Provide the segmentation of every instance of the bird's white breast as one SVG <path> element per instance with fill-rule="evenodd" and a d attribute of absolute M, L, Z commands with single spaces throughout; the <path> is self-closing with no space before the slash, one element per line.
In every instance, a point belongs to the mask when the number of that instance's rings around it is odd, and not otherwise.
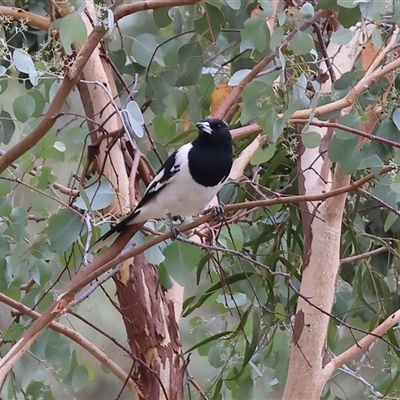
<path fill-rule="evenodd" d="M 165 218 L 168 213 L 174 216 L 179 216 L 183 217 L 200 213 L 207 208 L 212 199 L 222 187 L 224 183 L 211 187 L 205 187 L 195 182 L 189 173 L 188 160 L 188 154 L 192 146 L 191 142 L 181 147 L 177 153 L 175 165 L 179 170 L 151 201 L 142 207 L 139 214 L 134 220 L 135 223 L 147 221 L 149 219 Z"/>

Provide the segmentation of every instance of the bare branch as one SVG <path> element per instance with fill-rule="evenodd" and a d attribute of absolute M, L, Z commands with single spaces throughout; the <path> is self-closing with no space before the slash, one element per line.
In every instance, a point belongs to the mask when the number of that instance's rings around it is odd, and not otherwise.
<path fill-rule="evenodd" d="M 136 385 L 135 383 L 120 366 L 113 361 L 103 352 L 90 341 L 79 333 L 57 322 L 50 322 L 49 327 L 53 330 L 69 338 L 78 344 L 105 366 L 117 377 L 123 382 L 127 381 L 128 387 L 133 391 L 137 391 Z M 9 297 L 2 293 L 0 293 L 0 302 L 4 303 L 13 308 L 35 320 L 41 317 L 40 313 L 33 310 L 19 302 Z"/>
<path fill-rule="evenodd" d="M 13 7 L 0 6 L 0 15 L 5 16 L 9 16 L 18 21 L 24 20 L 28 25 L 47 31 L 51 23 L 51 21 L 49 18 L 43 17 L 37 14 L 29 12 L 21 8 Z"/>
<path fill-rule="evenodd" d="M 325 375 L 328 380 L 334 371 L 347 362 L 353 359 L 358 355 L 368 350 L 369 346 L 377 340 L 381 338 L 387 331 L 400 322 L 400 310 L 398 310 L 392 314 L 382 323 L 369 334 L 364 337 L 347 350 L 342 353 L 334 358 L 327 364 L 323 370 Z"/>
<path fill-rule="evenodd" d="M 390 244 L 385 245 L 387 246 L 383 246 L 373 250 L 364 253 L 349 257 L 344 258 L 340 260 L 340 264 L 342 265 L 350 263 L 368 258 L 376 254 L 389 251 L 390 249 Z"/>

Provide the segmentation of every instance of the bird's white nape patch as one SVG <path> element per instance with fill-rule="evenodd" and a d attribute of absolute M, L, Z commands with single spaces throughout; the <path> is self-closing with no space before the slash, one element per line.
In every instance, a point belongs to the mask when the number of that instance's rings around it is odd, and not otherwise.
<path fill-rule="evenodd" d="M 196 125 L 201 131 L 209 134 L 213 134 L 211 133 L 213 132 L 210 124 L 208 121 L 201 121 L 196 124 Z"/>

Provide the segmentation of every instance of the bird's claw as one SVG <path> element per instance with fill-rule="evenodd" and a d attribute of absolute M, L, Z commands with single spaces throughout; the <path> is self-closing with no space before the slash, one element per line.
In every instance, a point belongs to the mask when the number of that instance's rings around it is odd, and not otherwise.
<path fill-rule="evenodd" d="M 219 221 L 223 219 L 225 215 L 225 211 L 223 207 L 221 206 L 215 206 L 211 207 L 207 210 L 206 210 L 204 214 L 213 213 L 213 215 L 216 221 Z"/>
<path fill-rule="evenodd" d="M 177 225 L 174 224 L 173 218 L 171 214 L 167 214 L 168 220 L 169 222 L 169 226 L 171 234 L 171 238 L 172 240 L 176 240 L 177 238 L 181 233 Z"/>

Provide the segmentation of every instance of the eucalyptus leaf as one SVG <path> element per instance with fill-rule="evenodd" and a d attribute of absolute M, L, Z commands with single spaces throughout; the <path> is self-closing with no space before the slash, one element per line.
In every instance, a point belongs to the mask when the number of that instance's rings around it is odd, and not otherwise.
<path fill-rule="evenodd" d="M 32 97 L 28 95 L 24 95 L 16 98 L 13 103 L 13 111 L 18 121 L 22 122 L 26 122 L 33 114 L 35 110 L 35 101 Z"/>
<path fill-rule="evenodd" d="M 321 135 L 316 132 L 309 131 L 309 132 L 304 133 L 301 138 L 303 143 L 306 148 L 315 148 L 319 146 L 321 142 Z"/>
<path fill-rule="evenodd" d="M 128 114 L 130 124 L 135 134 L 139 137 L 143 137 L 144 133 L 142 126 L 144 124 L 144 120 L 143 115 L 139 106 L 136 101 L 129 101 L 126 107 Z"/>
<path fill-rule="evenodd" d="M 349 43 L 353 36 L 353 32 L 350 29 L 342 28 L 333 33 L 331 37 L 332 42 L 333 42 L 340 45 L 344 45 L 348 43 Z"/>
<path fill-rule="evenodd" d="M 295 54 L 300 55 L 304 55 L 310 53 L 311 49 L 315 48 L 314 47 L 314 42 L 312 38 L 308 33 L 300 31 L 298 31 L 289 43 L 289 45 L 291 49 Z"/>
<path fill-rule="evenodd" d="M 171 277 L 182 286 L 185 285 L 188 278 L 191 274 L 193 270 L 197 265 L 201 257 L 201 251 L 200 247 L 176 241 L 165 248 L 164 252 L 165 260 L 163 264 Z"/>
<path fill-rule="evenodd" d="M 50 249 L 55 252 L 60 253 L 64 251 L 84 233 L 85 225 L 78 214 L 68 209 L 63 209 L 57 213 L 51 216 L 48 223 L 47 234 L 50 244 Z"/>
<path fill-rule="evenodd" d="M 65 51 L 68 55 L 72 55 L 73 49 L 72 45 L 75 42 L 79 44 L 83 44 L 87 38 L 87 32 L 86 27 L 81 17 L 76 11 L 72 13 L 67 15 L 62 18 L 60 24 L 60 28 L 59 32 L 60 36 L 60 40 L 62 44 Z"/>
<path fill-rule="evenodd" d="M 85 197 L 81 196 L 77 197 L 75 201 L 75 206 L 86 211 L 91 210 L 100 210 L 105 208 L 110 205 L 113 200 L 115 196 L 115 192 L 109 180 L 104 177 L 98 182 L 96 181 L 92 183 L 86 188 L 84 189 Z"/>

